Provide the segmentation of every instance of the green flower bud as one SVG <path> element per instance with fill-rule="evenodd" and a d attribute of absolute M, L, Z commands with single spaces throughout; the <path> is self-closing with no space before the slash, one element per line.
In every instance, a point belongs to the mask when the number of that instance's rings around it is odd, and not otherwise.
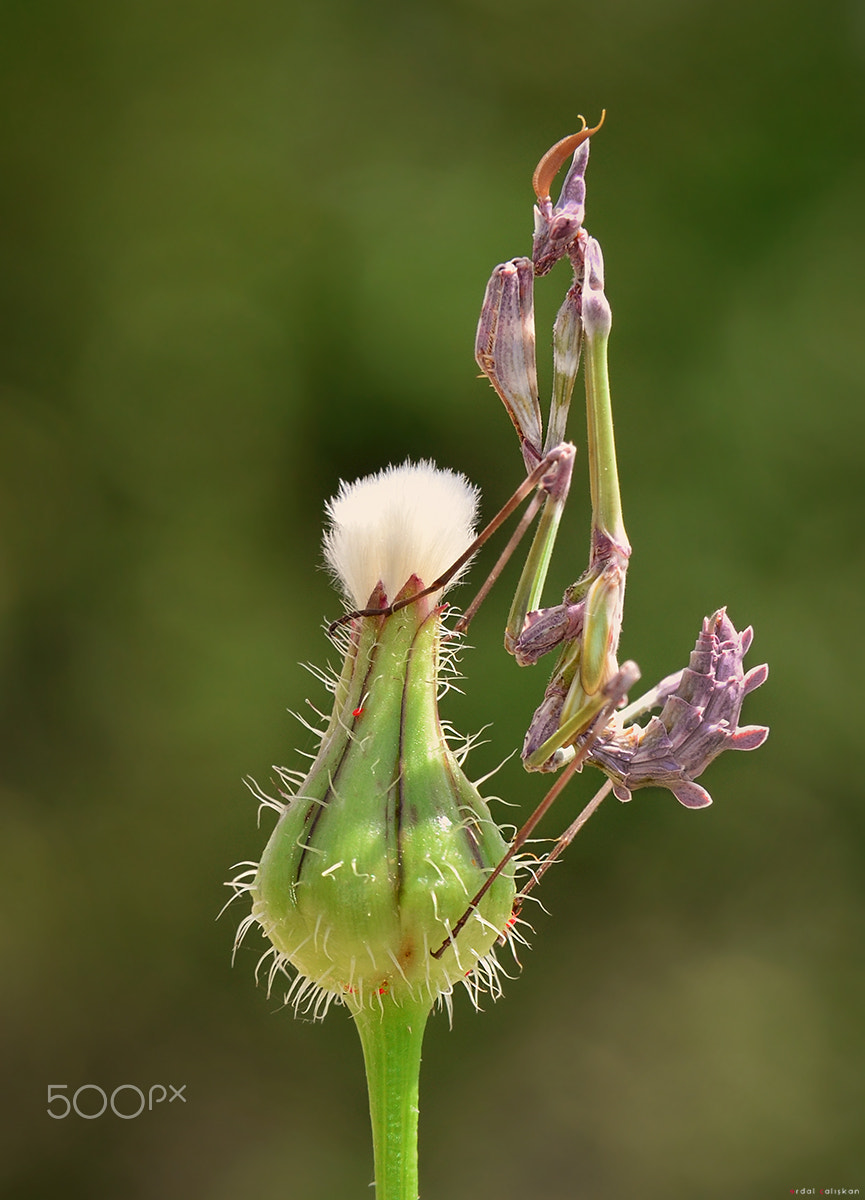
<path fill-rule="evenodd" d="M 424 596 L 393 613 L 351 618 L 342 672 L 334 688 L 334 706 L 311 769 L 283 811 L 249 886 L 253 909 L 240 930 L 256 922 L 273 945 L 274 970 L 289 964 L 298 972 L 288 996 L 321 1013 L 335 997 L 355 1010 L 383 1003 L 445 999 L 448 1006 L 454 982 L 464 981 L 473 993 L 481 986 L 498 991 L 494 945 L 509 922 L 515 894 L 512 872 L 498 877 L 462 933 L 439 959 L 431 957 L 508 848 L 486 806 L 444 738 L 437 707 L 442 610 L 435 596 Z M 441 568 L 436 556 L 450 554 L 450 543 L 440 527 L 450 519 L 439 496 L 407 497 L 387 513 L 393 495 L 429 485 L 429 468 L 406 467 L 361 483 L 371 489 L 360 494 L 371 562 L 361 570 L 356 528 L 352 527 L 356 496 L 346 489 L 330 508 L 335 527 L 325 544 L 333 567 L 352 580 L 349 592 L 356 601 L 371 572 L 380 578 L 363 607 L 379 609 L 418 594 Z M 419 565 L 395 596 L 386 592 L 388 570 L 401 571 L 406 538 Z M 348 526 L 351 566 L 345 572 L 337 546 Z M 430 553 L 410 517 L 413 510 L 430 529 Z M 461 479 L 462 501 L 474 509 L 474 494 Z M 352 502 L 347 513 L 338 508 L 347 495 Z"/>

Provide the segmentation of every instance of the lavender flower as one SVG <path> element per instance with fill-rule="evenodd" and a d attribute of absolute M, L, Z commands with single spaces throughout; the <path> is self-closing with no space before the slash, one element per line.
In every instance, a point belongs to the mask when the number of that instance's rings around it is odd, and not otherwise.
<path fill-rule="evenodd" d="M 651 786 L 668 788 L 685 807 L 700 808 L 713 803 L 710 794 L 695 781 L 714 758 L 726 749 L 751 750 L 761 746 L 769 734 L 767 726 L 737 726 L 744 697 L 763 683 L 769 674 L 765 663 L 743 674 L 742 662 L 754 635 L 750 626 L 739 634 L 722 608 L 705 620 L 686 668 L 662 681 L 651 693 L 617 716 L 593 747 L 587 759 L 606 773 L 613 782 L 613 792 L 622 801 L 630 800 L 633 789 Z M 631 716 L 664 703 L 660 716 L 653 716 L 646 726 L 625 723 Z"/>

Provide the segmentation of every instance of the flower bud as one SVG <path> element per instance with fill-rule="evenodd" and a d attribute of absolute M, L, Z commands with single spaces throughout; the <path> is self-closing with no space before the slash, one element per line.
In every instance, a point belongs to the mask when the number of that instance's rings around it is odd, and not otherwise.
<path fill-rule="evenodd" d="M 334 707 L 310 771 L 286 805 L 249 887 L 254 906 L 246 924 L 257 922 L 275 950 L 275 967 L 291 964 L 299 972 L 289 995 L 323 1009 L 336 997 L 354 1010 L 382 1003 L 385 995 L 396 1001 L 446 999 L 458 980 L 477 992 L 480 977 L 496 991 L 496 962 L 490 952 L 510 918 L 515 892 L 511 871 L 498 877 L 460 936 L 439 959 L 431 957 L 508 848 L 486 806 L 444 738 L 437 707 L 442 608 L 428 595 L 390 614 L 352 618 L 343 668 L 334 688 Z M 416 595 L 449 564 L 454 543 L 461 552 L 469 542 L 476 495 L 461 476 L 408 465 L 347 487 L 328 505 L 333 525 L 326 538 L 327 555 L 353 601 L 375 609 Z M 370 596 L 358 592 L 372 576 L 378 577 Z M 417 569 L 400 579 L 411 556 Z"/>

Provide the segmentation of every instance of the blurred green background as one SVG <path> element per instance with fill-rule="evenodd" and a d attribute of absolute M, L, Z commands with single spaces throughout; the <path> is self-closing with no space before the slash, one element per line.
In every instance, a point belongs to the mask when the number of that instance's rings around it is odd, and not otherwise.
<path fill-rule="evenodd" d="M 533 946 L 503 1000 L 477 1016 L 461 994 L 452 1033 L 441 1015 L 428 1028 L 422 1083 L 421 1176 L 423 1198 L 776 1197 L 795 1187 L 865 1187 L 863 1100 L 863 797 L 859 774 L 862 592 L 865 10 L 860 0 L 808 6 L 761 0 L 716 5 L 618 0 L 601 6 L 508 0 L 350 4 L 9 0 L 0 9 L 1 74 L 0 669 L 2 676 L 2 1195 L 143 1200 L 368 1196 L 372 1170 L 359 1044 L 343 1009 L 319 1026 L 296 1020 L 252 983 L 256 938 L 229 964 L 238 906 L 216 922 L 233 862 L 257 858 L 270 828 L 241 782 L 248 773 L 269 789 L 273 763 L 297 767 L 313 739 L 285 713 L 325 696 L 298 662 L 332 659 L 320 625 L 341 611 L 319 562 L 322 504 L 339 482 L 413 455 L 462 470 L 481 486 L 490 515 L 521 475 L 514 431 L 471 359 L 476 316 L 491 267 L 531 246 L 531 170 L 547 145 L 608 108 L 589 171 L 588 229 L 603 242 L 615 325 L 611 364 L 627 527 L 634 546 L 622 649 L 651 681 L 683 664 L 704 615 L 721 605 L 758 632 L 748 663 L 771 662 L 770 683 L 747 701 L 745 719 L 773 726 L 764 750 L 721 758 L 705 776 L 715 807 L 687 813 L 667 793 L 641 792 L 627 808 L 609 800 L 544 885 Z M 520 743 L 548 669 L 520 672 L 501 649 L 507 581 L 473 626 L 464 697 L 447 697 L 445 714 L 466 731 L 494 722 L 469 767 L 481 776 Z M 47 1117 L 47 1085 L 186 1084 L 187 1099 L 132 1120 Z M 588 533 L 584 453 L 549 591 L 551 603 L 584 563 Z M 545 788 L 512 760 L 487 788 L 528 811 Z M 567 279 L 558 273 L 539 290 L 539 361 L 548 381 L 547 330 Z M 569 821 L 597 781 L 585 775 L 546 826 L 552 835 Z"/>

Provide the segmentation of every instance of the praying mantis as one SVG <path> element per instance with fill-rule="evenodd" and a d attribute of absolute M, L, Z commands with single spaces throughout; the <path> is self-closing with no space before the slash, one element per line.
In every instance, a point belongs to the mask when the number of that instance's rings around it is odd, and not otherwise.
<path fill-rule="evenodd" d="M 544 815 L 588 758 L 607 773 L 608 779 L 535 870 L 518 897 L 516 909 L 611 789 L 623 801 L 636 786 L 667 786 L 682 804 L 696 808 L 711 803 L 711 796 L 693 780 L 723 748 L 756 749 L 769 733 L 763 726 L 736 727 L 743 697 L 767 678 L 765 664 L 743 675 L 741 661 L 751 642 L 750 628 L 739 635 L 722 609 L 705 621 L 689 664 L 623 709 L 628 692 L 641 676 L 636 663 L 617 661 L 630 547 L 624 525 L 617 467 L 607 356 L 612 314 L 604 292 L 604 267 L 600 246 L 583 228 L 586 171 L 590 140 L 602 121 L 557 142 L 541 159 L 533 175 L 536 203 L 532 255 L 496 266 L 486 288 L 474 350 L 479 366 L 503 402 L 517 432 L 527 475 L 510 499 L 450 568 L 416 595 L 381 609 L 359 609 L 343 618 L 386 615 L 442 588 L 529 497 L 526 510 L 479 593 L 454 628 L 463 633 L 533 521 L 539 519 L 506 622 L 504 645 L 521 666 L 535 664 L 546 652 L 559 651 L 544 697 L 530 723 L 521 754 L 526 770 L 563 773 L 516 835 L 509 850 L 433 954 L 437 959 L 451 945 L 498 874 L 522 847 Z M 584 360 L 591 518 L 589 563 L 556 606 L 541 608 L 540 602 L 571 480 L 576 447 L 566 439 L 567 417 L 582 356 Z M 554 323 L 552 397 L 544 436 L 536 373 L 533 290 L 535 276 L 543 276 L 563 257 L 570 261 L 574 278 Z M 569 156 L 573 159 L 555 206 L 548 191 Z M 664 706 L 644 729 L 633 722 L 637 716 Z"/>

